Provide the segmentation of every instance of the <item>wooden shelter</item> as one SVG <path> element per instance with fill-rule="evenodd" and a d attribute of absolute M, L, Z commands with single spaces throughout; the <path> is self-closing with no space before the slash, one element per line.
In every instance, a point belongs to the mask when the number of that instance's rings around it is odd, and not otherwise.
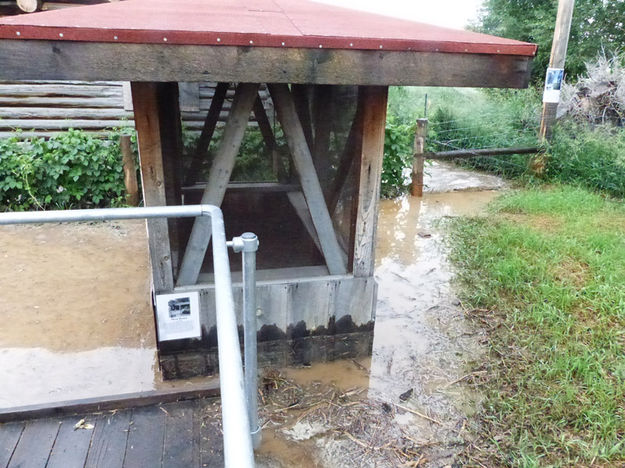
<path fill-rule="evenodd" d="M 376 287 L 373 275 L 377 215 L 384 140 L 388 85 L 496 87 L 521 88 L 527 85 L 536 45 L 469 32 L 453 30 L 298 0 L 131 0 L 0 19 L 0 80 L 40 80 L 131 81 L 145 204 L 158 205 L 200 201 L 223 206 L 230 236 L 245 230 L 256 231 L 262 244 L 259 253 L 259 327 L 306 335 L 316 329 L 328 332 L 348 332 L 373 321 Z M 198 219 L 191 227 L 177 221 L 149 221 L 148 228 L 154 291 L 160 293 L 189 288 L 201 291 L 204 330 L 209 341 L 213 324 L 210 262 L 205 261 L 210 232 L 205 220 Z M 184 168 L 181 162 L 181 134 L 178 82 L 209 82 L 219 82 L 201 134 L 196 160 Z M 275 180 L 233 185 L 230 179 L 251 112 L 256 117 L 266 145 L 274 151 Z M 228 87 L 237 87 L 206 181 L 198 179 L 198 169 L 214 132 Z M 280 127 L 268 118 L 258 97 L 259 84 L 267 84 Z M 285 138 L 289 152 L 278 152 L 278 132 Z"/>

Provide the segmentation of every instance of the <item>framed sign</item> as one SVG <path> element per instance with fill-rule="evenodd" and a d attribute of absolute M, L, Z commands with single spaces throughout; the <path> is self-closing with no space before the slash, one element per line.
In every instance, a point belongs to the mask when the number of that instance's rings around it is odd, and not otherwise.
<path fill-rule="evenodd" d="M 545 83 L 545 87 L 543 97 L 543 103 L 558 103 L 560 100 L 560 92 L 563 80 L 564 73 L 564 69 L 548 68 L 547 71 Z"/>
<path fill-rule="evenodd" d="M 159 341 L 164 341 L 191 338 L 197 338 L 201 337 L 201 330 L 199 312 L 199 295 L 197 291 L 159 295 L 156 296 L 156 310 Z"/>

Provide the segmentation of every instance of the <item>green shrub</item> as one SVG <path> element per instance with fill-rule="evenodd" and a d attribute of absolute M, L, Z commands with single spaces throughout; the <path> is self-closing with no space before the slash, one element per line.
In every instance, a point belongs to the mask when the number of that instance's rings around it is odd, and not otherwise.
<path fill-rule="evenodd" d="M 564 122 L 555 129 L 552 141 L 547 153 L 545 171 L 545 178 L 550 181 L 557 181 L 575 184 L 596 190 L 604 191 L 614 196 L 625 197 L 625 131 L 621 128 L 609 125 L 593 127 L 586 124 L 577 124 L 570 121 Z"/>
<path fill-rule="evenodd" d="M 383 169 L 381 181 L 381 195 L 385 198 L 395 197 L 405 192 L 409 181 L 408 176 L 412 161 L 415 126 L 404 123 L 398 123 L 394 116 L 389 115 L 386 124 L 383 165 Z"/>
<path fill-rule="evenodd" d="M 112 133 L 108 139 L 100 139 L 78 130 L 70 130 L 50 139 L 36 138 L 21 140 L 18 136 L 0 141 L 0 208 L 4 210 L 55 209 L 98 207 L 122 204 L 125 189 L 119 144 L 120 132 Z"/>

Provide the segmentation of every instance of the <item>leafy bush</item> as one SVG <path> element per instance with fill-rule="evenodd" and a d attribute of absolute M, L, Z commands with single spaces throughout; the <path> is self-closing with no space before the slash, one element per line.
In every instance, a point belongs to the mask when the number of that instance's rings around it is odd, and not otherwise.
<path fill-rule="evenodd" d="M 412 165 L 413 145 L 415 126 L 404 123 L 398 123 L 394 116 L 389 115 L 386 125 L 384 151 L 382 179 L 381 180 L 381 195 L 385 198 L 395 197 L 405 192 L 409 181 L 407 177 L 409 169 Z"/>
<path fill-rule="evenodd" d="M 589 124 L 579 124 L 569 121 L 556 126 L 552 142 L 548 150 L 545 162 L 545 178 L 550 181 L 566 182 L 596 190 L 604 191 L 614 196 L 625 197 L 625 131 L 621 128 L 607 125 L 592 128 Z"/>
<path fill-rule="evenodd" d="M 109 139 L 100 139 L 78 130 L 70 130 L 47 140 L 40 138 L 33 138 L 24 141 L 18 138 L 19 134 L 12 138 L 0 140 L 0 208 L 4 210 L 55 209 L 97 207 L 122 204 L 125 190 L 119 143 L 120 132 L 111 134 Z"/>

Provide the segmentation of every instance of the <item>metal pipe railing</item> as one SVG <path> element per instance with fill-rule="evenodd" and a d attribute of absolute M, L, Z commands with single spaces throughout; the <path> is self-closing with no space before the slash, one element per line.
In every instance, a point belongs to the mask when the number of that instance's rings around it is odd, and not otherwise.
<path fill-rule="evenodd" d="M 244 353 L 244 369 L 245 387 L 248 410 L 248 415 L 252 436 L 253 447 L 257 449 L 261 441 L 261 430 L 258 420 L 258 397 L 257 382 L 258 378 L 257 351 L 256 297 L 256 281 L 255 277 L 256 267 L 256 254 L 259 244 L 258 238 L 255 234 L 247 232 L 238 237 L 233 238 L 232 242 L 228 243 L 232 248 L 234 252 L 242 252 L 243 300 Z"/>
<path fill-rule="evenodd" d="M 137 219 L 210 216 L 211 224 L 215 279 L 216 311 L 222 409 L 225 466 L 240 468 L 254 467 L 253 444 L 244 386 L 244 380 L 231 280 L 223 217 L 221 210 L 217 206 L 203 204 L 199 205 L 97 209 L 54 211 L 0 213 L 0 225 L 107 220 Z"/>

